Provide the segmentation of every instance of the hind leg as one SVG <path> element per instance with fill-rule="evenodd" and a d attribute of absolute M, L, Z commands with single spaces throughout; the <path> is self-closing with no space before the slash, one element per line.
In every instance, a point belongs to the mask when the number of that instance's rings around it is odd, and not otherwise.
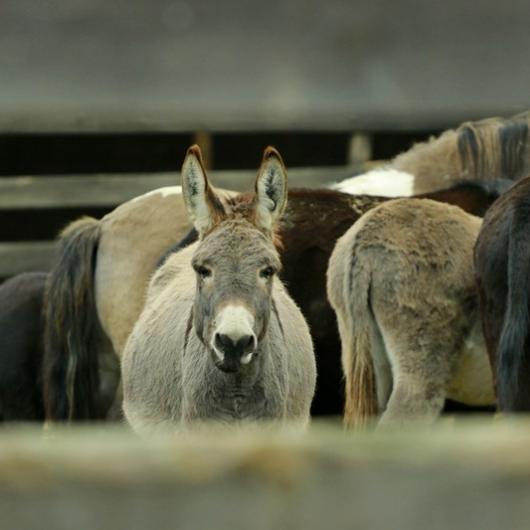
<path fill-rule="evenodd" d="M 445 385 L 438 381 L 429 381 L 424 379 L 416 374 L 401 374 L 396 381 L 386 408 L 378 424 L 378 427 L 391 426 L 400 426 L 404 424 L 408 421 L 416 421 L 429 422 L 435 420 L 439 415 L 443 409 L 446 392 Z"/>
<path fill-rule="evenodd" d="M 379 426 L 394 425 L 402 425 L 408 421 L 432 421 L 438 417 L 443 408 L 448 387 L 457 357 L 457 351 L 454 336 L 449 336 L 444 330 L 436 329 L 431 329 L 426 332 L 424 327 L 424 332 L 418 341 L 418 335 L 412 336 L 401 330 L 397 333 L 385 334 L 385 343 L 392 368 L 393 386 L 387 405 L 380 419 Z"/>

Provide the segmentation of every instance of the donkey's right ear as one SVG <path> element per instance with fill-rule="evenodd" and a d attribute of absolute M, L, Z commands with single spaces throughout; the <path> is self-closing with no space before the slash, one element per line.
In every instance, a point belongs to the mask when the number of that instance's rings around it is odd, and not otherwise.
<path fill-rule="evenodd" d="M 216 224 L 222 220 L 225 214 L 224 207 L 216 194 L 209 184 L 208 179 L 205 172 L 200 149 L 197 145 L 193 145 L 188 150 L 182 168 L 182 189 L 184 201 L 188 214 L 200 237 L 210 230 Z"/>

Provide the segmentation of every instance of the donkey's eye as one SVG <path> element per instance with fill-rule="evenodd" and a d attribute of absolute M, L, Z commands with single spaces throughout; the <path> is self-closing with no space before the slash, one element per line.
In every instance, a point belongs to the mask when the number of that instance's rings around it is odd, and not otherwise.
<path fill-rule="evenodd" d="M 211 276 L 212 272 L 210 269 L 204 266 L 198 265 L 200 266 L 196 266 L 195 269 L 196 273 L 202 278 L 206 278 Z"/>
<path fill-rule="evenodd" d="M 263 278 L 268 279 L 272 277 L 275 273 L 275 269 L 272 266 L 268 266 L 260 271 L 260 276 Z"/>

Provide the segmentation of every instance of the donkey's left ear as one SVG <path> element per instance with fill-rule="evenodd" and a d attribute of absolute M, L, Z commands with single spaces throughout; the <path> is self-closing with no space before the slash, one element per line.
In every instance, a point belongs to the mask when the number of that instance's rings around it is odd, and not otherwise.
<path fill-rule="evenodd" d="M 256 216 L 257 224 L 264 229 L 270 231 L 275 223 L 281 216 L 287 204 L 287 174 L 281 157 L 278 151 L 274 148 L 269 146 L 265 149 L 262 162 L 256 182 L 256 197 L 257 201 Z"/>
<path fill-rule="evenodd" d="M 225 214 L 224 208 L 220 199 L 210 185 L 205 171 L 200 150 L 198 146 L 194 145 L 188 149 L 182 168 L 182 192 L 186 208 L 189 216 L 200 236 L 201 237 L 214 226 L 222 220 Z"/>

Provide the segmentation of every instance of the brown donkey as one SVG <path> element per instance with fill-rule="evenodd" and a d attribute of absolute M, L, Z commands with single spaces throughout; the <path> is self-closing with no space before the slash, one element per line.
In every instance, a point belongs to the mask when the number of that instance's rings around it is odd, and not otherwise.
<path fill-rule="evenodd" d="M 476 243 L 474 256 L 484 333 L 493 371 L 496 377 L 496 387 L 500 411 L 523 412 L 530 411 L 530 269 L 530 176 L 518 183 L 492 205 L 485 218 Z"/>
<path fill-rule="evenodd" d="M 307 423 L 316 380 L 315 362 L 309 329 L 300 311 L 277 276 L 281 266 L 279 255 L 275 247 L 275 225 L 284 210 L 287 200 L 287 182 L 281 157 L 272 147 L 267 149 L 257 178 L 255 194 L 244 201 L 223 203 L 208 182 L 197 147 L 191 147 L 182 168 L 183 197 L 189 215 L 199 235 L 199 241 L 170 256 L 155 274 L 148 289 L 145 306 L 126 344 L 122 359 L 123 407 L 127 421 L 139 433 L 146 434 L 161 428 L 182 427 L 198 421 L 213 420 L 224 422 L 266 419 Z"/>
<path fill-rule="evenodd" d="M 480 225 L 480 219 L 467 214 L 459 208 L 424 199 L 399 199 L 384 203 L 362 216 L 338 242 L 331 257 L 328 272 L 328 297 L 337 315 L 342 345 L 342 365 L 346 380 L 345 422 L 352 426 L 362 425 L 370 416 L 381 413 L 381 424 L 400 423 L 408 419 L 433 419 L 441 412 L 446 398 L 472 405 L 494 404 L 492 380 L 480 325 L 472 262 L 473 247 Z"/>

